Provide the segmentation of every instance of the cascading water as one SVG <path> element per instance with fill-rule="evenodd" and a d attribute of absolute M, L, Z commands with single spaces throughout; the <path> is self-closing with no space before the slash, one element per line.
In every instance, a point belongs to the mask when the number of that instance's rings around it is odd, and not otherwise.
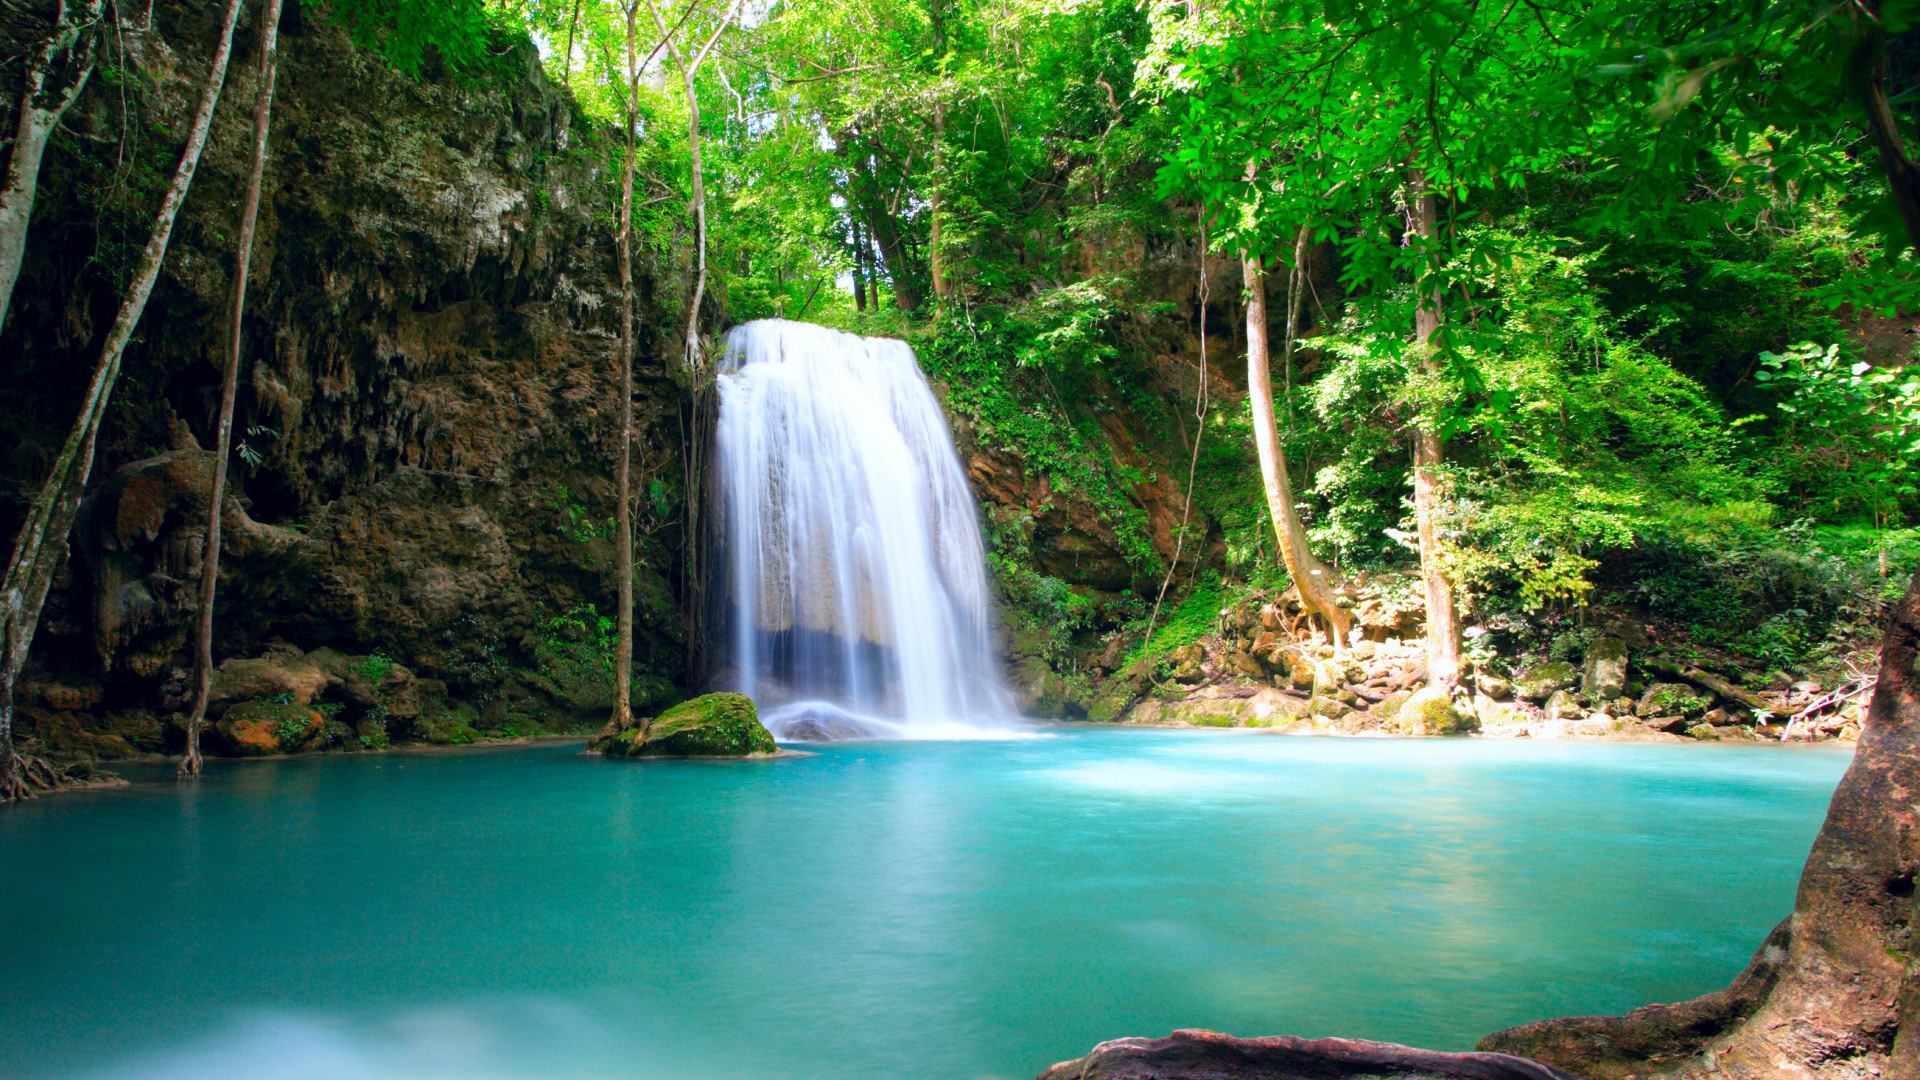
<path fill-rule="evenodd" d="M 730 330 L 720 370 L 716 460 L 727 585 L 725 612 L 733 655 L 723 678 L 762 704 L 762 720 L 782 740 L 813 740 L 850 737 L 953 737 L 1006 728 L 1014 722 L 1010 701 L 994 666 L 983 546 L 974 503 L 942 413 L 908 345 L 901 341 L 856 336 L 809 324 L 763 319 Z"/>

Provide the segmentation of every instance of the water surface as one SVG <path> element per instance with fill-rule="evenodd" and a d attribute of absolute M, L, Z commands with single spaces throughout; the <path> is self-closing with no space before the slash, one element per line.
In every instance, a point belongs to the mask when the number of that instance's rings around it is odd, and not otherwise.
<path fill-rule="evenodd" d="M 38 799 L 0 818 L 0 1074 L 18 1080 L 78 1077 L 527 1077 L 758 1080 L 1025 1078 L 1108 1037 L 1198 1026 L 1244 1034 L 1352 1035 L 1455 1049 L 1510 1023 L 1684 998 L 1725 984 L 1790 905 L 1797 873 L 1849 754 L 1838 748 L 1310 739 L 1249 734 L 1092 729 L 1005 742 L 841 744 L 804 758 L 745 764 L 600 762 L 561 744 L 500 751 L 211 763 L 203 783 Z"/>

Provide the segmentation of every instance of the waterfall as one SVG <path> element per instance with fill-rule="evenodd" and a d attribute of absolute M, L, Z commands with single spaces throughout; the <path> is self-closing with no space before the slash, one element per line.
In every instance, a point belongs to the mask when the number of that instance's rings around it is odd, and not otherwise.
<path fill-rule="evenodd" d="M 732 656 L 721 677 L 762 704 L 762 719 L 781 740 L 813 740 L 851 737 L 955 737 L 1008 727 L 1014 716 L 994 662 L 984 550 L 975 505 L 940 407 L 906 342 L 851 335 L 811 324 L 762 319 L 730 330 L 720 362 L 716 463 L 726 590 L 723 606 Z"/>

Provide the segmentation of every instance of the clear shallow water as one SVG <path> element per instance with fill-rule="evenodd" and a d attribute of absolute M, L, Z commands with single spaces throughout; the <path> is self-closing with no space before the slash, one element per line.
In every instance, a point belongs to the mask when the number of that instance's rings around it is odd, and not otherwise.
<path fill-rule="evenodd" d="M 599 762 L 566 745 L 451 755 L 390 755 L 211 765 L 203 784 L 39 799 L 0 816 L 0 1074 L 18 1080 L 48 1077 L 588 1077 L 787 1080 L 1024 1078 L 1105 1038 L 1199 1026 L 1240 1033 L 1345 1034 L 1455 1049 L 1512 1022 L 1683 998 L 1725 984 L 1790 904 L 1798 870 L 1848 756 L 1845 749 L 1309 739 L 1245 734 L 1094 729 L 1010 742 L 840 744 L 806 758 L 744 764 Z"/>

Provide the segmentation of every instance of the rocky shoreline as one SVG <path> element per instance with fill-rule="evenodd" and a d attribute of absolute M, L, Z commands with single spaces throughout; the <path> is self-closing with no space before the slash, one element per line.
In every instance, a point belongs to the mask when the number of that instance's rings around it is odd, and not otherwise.
<path fill-rule="evenodd" d="M 1015 679 L 1028 714 L 1165 727 L 1259 728 L 1298 734 L 1622 739 L 1644 741 L 1856 739 L 1871 681 L 1761 671 L 1737 657 L 1697 645 L 1675 631 L 1617 612 L 1593 612 L 1587 628 L 1561 634 L 1551 648 L 1509 655 L 1487 652 L 1467 661 L 1459 695 L 1443 700 L 1425 691 L 1426 667 L 1417 618 L 1378 603 L 1357 604 L 1359 640 L 1340 650 L 1306 629 L 1296 596 L 1291 593 L 1245 598 L 1222 608 L 1211 632 L 1167 652 L 1157 664 L 1136 663 L 1126 671 L 1114 643 L 1088 663 L 1094 677 L 1076 683 L 1031 660 L 1015 665 Z"/>

